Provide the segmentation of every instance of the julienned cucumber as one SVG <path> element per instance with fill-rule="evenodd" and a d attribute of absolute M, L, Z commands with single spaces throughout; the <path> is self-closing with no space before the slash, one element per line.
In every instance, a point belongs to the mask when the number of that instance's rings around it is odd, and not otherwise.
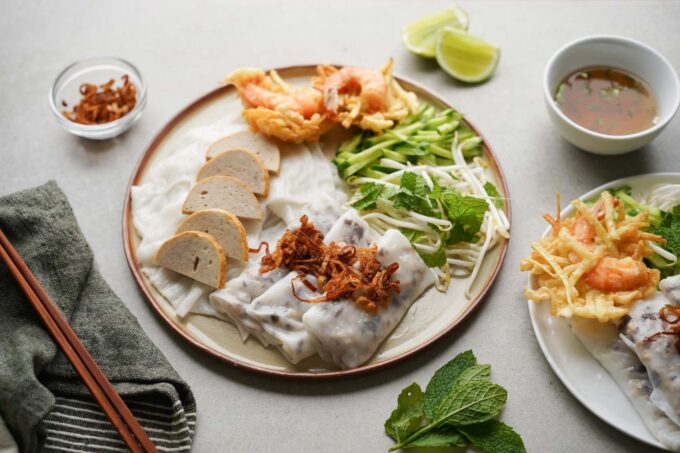
<path fill-rule="evenodd" d="M 441 166 L 453 164 L 451 149 L 453 144 L 454 134 L 458 134 L 459 143 L 465 142 L 462 151 L 466 160 L 482 154 L 482 140 L 462 122 L 462 114 L 450 109 L 438 113 L 432 105 L 425 104 L 418 113 L 408 118 L 402 123 L 380 135 L 370 136 L 364 133 L 359 133 L 341 145 L 334 160 L 343 178 L 358 174 L 371 177 L 378 177 L 392 173 L 396 169 L 380 166 L 380 159 L 385 158 L 402 163 L 409 162 L 416 165 L 437 165 Z"/>

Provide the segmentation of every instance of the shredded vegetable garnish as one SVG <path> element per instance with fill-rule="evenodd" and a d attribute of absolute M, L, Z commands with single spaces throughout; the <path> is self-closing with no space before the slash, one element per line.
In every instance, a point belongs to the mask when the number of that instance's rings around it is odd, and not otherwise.
<path fill-rule="evenodd" d="M 577 214 L 566 219 L 555 219 L 547 213 L 544 217 L 552 227 L 550 235 L 531 244 L 532 254 L 520 262 L 520 270 L 530 272 L 536 277 L 537 289 L 525 289 L 526 298 L 535 302 L 550 302 L 552 315 L 568 318 L 575 316 L 595 319 L 603 323 L 623 317 L 635 301 L 655 293 L 660 277 L 659 270 L 647 268 L 643 260 L 653 253 L 647 242 L 665 243 L 663 237 L 645 231 L 649 224 L 647 212 L 641 212 L 632 217 L 627 216 L 623 204 L 608 192 L 603 192 L 598 200 L 590 207 L 580 200 L 574 200 L 572 204 Z"/>
<path fill-rule="evenodd" d="M 287 230 L 277 243 L 275 250 L 271 253 L 265 242 L 266 251 L 261 261 L 260 273 L 265 273 L 282 266 L 286 267 L 299 273 L 303 284 L 312 291 L 320 291 L 322 296 L 312 299 L 302 299 L 297 296 L 293 281 L 291 285 L 294 295 L 303 302 L 314 303 L 326 302 L 346 298 L 352 300 L 358 307 L 371 313 L 375 313 L 389 305 L 391 293 L 399 293 L 399 280 L 392 280 L 392 276 L 397 270 L 400 264 L 392 263 L 385 268 L 377 261 L 377 246 L 364 247 L 332 242 L 328 245 L 323 242 L 323 235 L 308 220 L 307 215 L 300 218 L 300 228 L 293 230 Z M 318 289 L 305 277 L 309 275 L 315 277 Z"/>
<path fill-rule="evenodd" d="M 679 353 L 680 351 L 680 306 L 666 305 L 659 312 L 660 318 L 666 323 L 670 325 L 668 329 L 651 335 L 643 340 L 644 343 L 649 342 L 662 335 L 669 336 L 676 336 L 674 344 Z"/>
<path fill-rule="evenodd" d="M 406 236 L 437 278 L 437 288 L 443 291 L 447 289 L 452 277 L 470 277 L 466 291 L 468 298 L 486 253 L 496 245 L 509 237 L 509 222 L 503 210 L 504 202 L 487 173 L 488 164 L 483 155 L 482 140 L 464 122 L 461 114 L 451 109 L 439 112 L 431 105 L 424 105 L 418 114 L 409 117 L 397 126 L 379 135 L 360 133 L 341 145 L 334 160 L 340 174 L 354 189 L 351 205 L 358 210 L 373 229 L 382 234 L 390 228 L 397 228 Z"/>
<path fill-rule="evenodd" d="M 650 225 L 648 231 L 664 238 L 665 242 L 660 244 L 649 242 L 650 247 L 654 253 L 645 259 L 649 266 L 660 270 L 662 279 L 675 275 L 680 274 L 680 222 L 680 184 L 660 184 L 653 187 L 645 194 L 634 197 L 630 187 L 619 188 L 613 192 L 614 196 L 623 203 L 627 216 L 634 216 L 641 212 L 647 213 Z"/>
<path fill-rule="evenodd" d="M 64 111 L 63 114 L 67 119 L 77 123 L 90 125 L 107 123 L 119 119 L 132 110 L 136 104 L 136 89 L 134 84 L 130 82 L 128 75 L 122 76 L 122 86 L 113 89 L 114 79 L 112 79 L 98 87 L 94 84 L 85 83 L 81 85 L 80 92 L 83 97 L 78 104 L 74 107 L 72 111 Z"/>
<path fill-rule="evenodd" d="M 649 192 L 643 197 L 643 202 L 648 205 L 666 211 L 671 211 L 675 206 L 680 205 L 680 184 L 660 184 L 651 188 Z"/>

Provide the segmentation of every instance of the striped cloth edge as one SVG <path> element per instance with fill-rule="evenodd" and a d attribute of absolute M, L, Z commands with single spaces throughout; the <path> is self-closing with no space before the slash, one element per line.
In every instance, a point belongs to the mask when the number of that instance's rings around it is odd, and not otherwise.
<path fill-rule="evenodd" d="M 42 452 L 59 452 L 90 453 L 125 452 L 129 451 L 99 406 L 92 401 L 76 398 L 57 397 L 55 406 L 43 421 L 46 436 Z M 180 401 L 165 405 L 133 398 L 125 398 L 125 402 L 147 433 L 159 452 L 169 452 L 178 453 L 190 451 L 196 422 L 196 411 L 185 411 Z"/>

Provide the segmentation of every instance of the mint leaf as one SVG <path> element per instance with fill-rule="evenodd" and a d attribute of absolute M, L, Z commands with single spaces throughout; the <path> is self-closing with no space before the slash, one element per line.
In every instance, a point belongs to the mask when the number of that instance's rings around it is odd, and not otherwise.
<path fill-rule="evenodd" d="M 424 394 L 419 386 L 415 383 L 403 390 L 398 399 L 398 405 L 385 424 L 385 432 L 397 442 L 389 451 L 419 447 L 447 448 L 452 447 L 466 447 L 471 444 L 475 449 L 490 453 L 526 453 L 522 439 L 512 428 L 495 419 L 501 412 L 507 400 L 507 390 L 490 382 L 491 370 L 490 365 L 476 363 L 476 359 L 472 351 L 465 351 L 436 371 L 428 384 Z"/>
<path fill-rule="evenodd" d="M 495 185 L 490 182 L 486 182 L 483 187 L 487 193 L 490 197 L 494 198 L 494 204 L 496 208 L 501 209 L 505 206 L 502 198 Z"/>
<path fill-rule="evenodd" d="M 428 196 L 432 200 L 436 200 L 440 198 L 444 192 L 444 190 L 435 177 L 431 177 L 433 183 L 433 187 Z"/>
<path fill-rule="evenodd" d="M 425 414 L 428 419 L 432 420 L 435 409 L 441 402 L 451 391 L 454 383 L 464 370 L 476 364 L 476 358 L 471 350 L 460 353 L 453 359 L 437 370 L 426 387 L 423 404 Z"/>
<path fill-rule="evenodd" d="M 403 389 L 398 398 L 397 408 L 393 410 L 390 416 L 385 423 L 385 432 L 398 443 L 402 442 L 411 434 L 419 428 L 422 423 L 424 418 L 423 409 L 423 401 L 424 395 L 418 383 L 414 383 Z"/>
<path fill-rule="evenodd" d="M 466 447 L 470 444 L 466 437 L 459 432 L 454 426 L 442 426 L 436 428 L 431 431 L 425 433 L 402 446 L 403 449 L 417 447 Z"/>
<path fill-rule="evenodd" d="M 430 253 L 423 252 L 416 249 L 417 252 L 423 260 L 428 267 L 439 267 L 445 265 L 447 260 L 446 251 L 444 244 L 442 244 L 439 249 L 434 252 Z"/>
<path fill-rule="evenodd" d="M 381 199 L 385 199 L 389 200 L 393 199 L 398 192 L 398 189 L 393 186 L 384 185 L 381 193 L 380 196 Z"/>
<path fill-rule="evenodd" d="M 409 210 L 428 216 L 434 216 L 434 212 L 430 203 L 427 199 L 413 194 L 409 190 L 400 189 L 393 198 L 395 208 Z"/>
<path fill-rule="evenodd" d="M 464 370 L 456 380 L 454 384 L 454 387 L 465 384 L 480 382 L 490 382 L 491 369 L 490 365 L 474 365 Z"/>
<path fill-rule="evenodd" d="M 486 421 L 498 415 L 507 401 L 507 391 L 500 386 L 487 382 L 472 382 L 455 386 L 434 410 L 430 419 L 434 423 L 444 420 L 456 426 L 475 424 Z"/>
<path fill-rule="evenodd" d="M 406 172 L 402 174 L 400 182 L 400 186 L 405 189 L 409 191 L 413 194 L 419 197 L 425 197 L 430 191 L 425 180 L 422 176 L 412 172 Z"/>
<path fill-rule="evenodd" d="M 434 212 L 431 204 L 427 196 L 429 192 L 429 188 L 426 183 L 423 177 L 413 172 L 406 172 L 402 174 L 400 181 L 400 190 L 393 196 L 394 208 L 410 210 L 428 216 L 434 216 Z"/>
<path fill-rule="evenodd" d="M 476 447 L 485 452 L 492 453 L 525 453 L 526 449 L 521 438 L 512 428 L 497 420 L 489 420 L 482 423 L 459 427 L 458 430 L 464 434 Z"/>
<path fill-rule="evenodd" d="M 476 235 L 480 231 L 488 205 L 486 201 L 482 199 L 468 196 L 463 196 L 454 191 L 447 190 L 442 197 L 448 219 L 452 222 L 453 225 L 449 233 L 448 243 L 452 244 L 460 242 L 474 242 L 478 239 Z"/>
<path fill-rule="evenodd" d="M 360 189 L 362 196 L 359 200 L 355 201 L 351 206 L 356 209 L 360 211 L 376 208 L 376 202 L 383 190 L 384 186 L 380 184 L 374 183 L 365 183 L 361 185 Z"/>
<path fill-rule="evenodd" d="M 399 227 L 398 230 L 412 243 L 420 237 L 423 233 L 420 231 L 415 230 L 407 228 Z"/>

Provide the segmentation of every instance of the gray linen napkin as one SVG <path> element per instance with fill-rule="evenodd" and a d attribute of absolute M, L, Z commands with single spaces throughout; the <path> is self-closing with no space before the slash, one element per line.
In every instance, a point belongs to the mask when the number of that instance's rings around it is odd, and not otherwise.
<path fill-rule="evenodd" d="M 54 181 L 42 186 L 0 198 L 0 226 L 51 297 L 58 305 L 96 361 L 161 451 L 190 451 L 194 432 L 196 412 L 195 400 L 189 387 L 177 374 L 162 354 L 147 337 L 135 319 L 93 266 L 93 254 L 79 229 L 67 199 Z M 5 266 L 0 261 L 0 415 L 23 451 L 71 451 L 92 452 L 128 451 L 63 354 L 58 349 Z"/>

